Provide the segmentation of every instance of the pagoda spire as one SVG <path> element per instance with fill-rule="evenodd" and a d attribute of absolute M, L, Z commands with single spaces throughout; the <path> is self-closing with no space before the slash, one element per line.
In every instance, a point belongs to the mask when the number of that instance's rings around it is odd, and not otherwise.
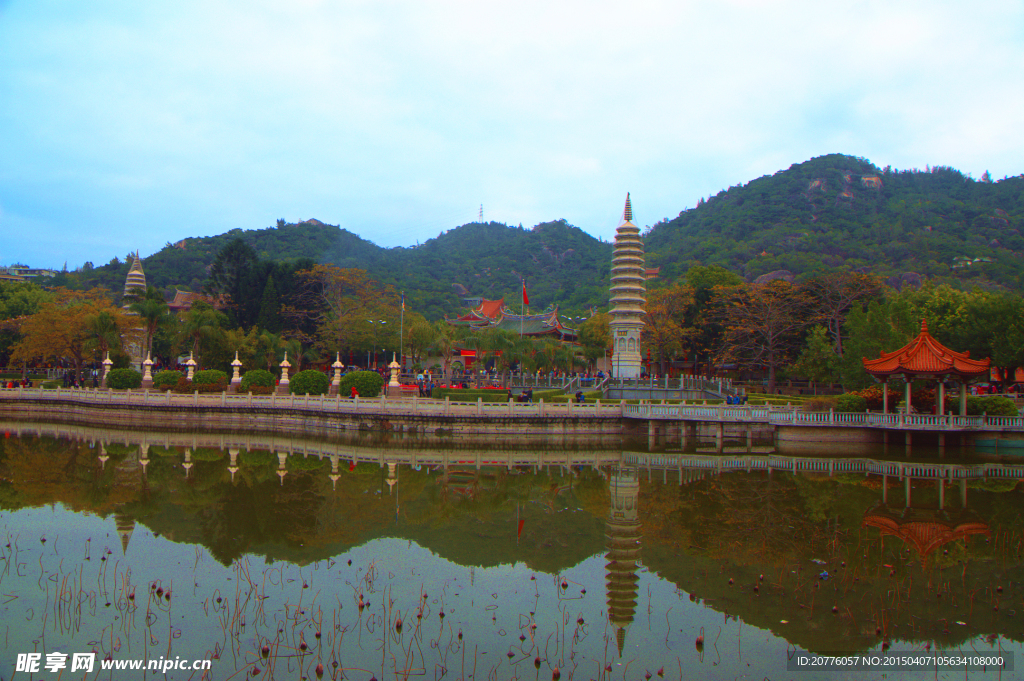
<path fill-rule="evenodd" d="M 624 223 L 632 223 L 632 211 L 631 206 L 630 195 L 627 191 L 627 196 L 625 201 L 625 205 L 622 219 Z"/>

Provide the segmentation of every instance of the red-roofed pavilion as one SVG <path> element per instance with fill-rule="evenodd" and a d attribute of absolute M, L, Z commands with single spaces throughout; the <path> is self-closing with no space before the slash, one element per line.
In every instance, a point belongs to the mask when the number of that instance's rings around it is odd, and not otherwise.
<path fill-rule="evenodd" d="M 969 352 L 956 352 L 944 346 L 928 333 L 926 320 L 922 318 L 920 334 L 904 347 L 888 353 L 882 352 L 879 358 L 871 360 L 862 359 L 865 370 L 874 377 L 883 381 L 883 411 L 887 412 L 888 391 L 887 386 L 889 377 L 901 374 L 906 382 L 905 406 L 909 414 L 911 401 L 911 381 L 917 379 L 930 379 L 938 381 L 939 389 L 937 413 L 943 414 L 945 405 L 944 382 L 954 376 L 961 382 L 960 409 L 961 416 L 966 414 L 966 386 L 968 382 L 989 376 L 991 359 L 976 360 L 969 358 Z"/>

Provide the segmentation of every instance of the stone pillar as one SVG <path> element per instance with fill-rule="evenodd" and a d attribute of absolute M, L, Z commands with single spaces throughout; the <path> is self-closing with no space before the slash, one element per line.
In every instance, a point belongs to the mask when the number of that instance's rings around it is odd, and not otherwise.
<path fill-rule="evenodd" d="M 724 451 L 724 423 L 718 421 L 716 431 L 716 452 L 720 454 Z"/>
<path fill-rule="evenodd" d="M 883 414 L 888 414 L 888 377 L 882 382 L 883 400 Z"/>
<path fill-rule="evenodd" d="M 905 387 L 905 409 L 904 414 L 909 415 L 910 414 L 911 402 L 911 381 L 909 377 L 905 377 L 906 382 Z"/>
<path fill-rule="evenodd" d="M 945 394 L 944 377 L 940 377 L 938 384 L 938 397 L 936 414 L 941 416 L 945 414 Z"/>
<path fill-rule="evenodd" d="M 966 380 L 961 380 L 960 393 L 960 416 L 966 416 L 967 406 L 966 408 L 967 400 L 967 387 Z"/>

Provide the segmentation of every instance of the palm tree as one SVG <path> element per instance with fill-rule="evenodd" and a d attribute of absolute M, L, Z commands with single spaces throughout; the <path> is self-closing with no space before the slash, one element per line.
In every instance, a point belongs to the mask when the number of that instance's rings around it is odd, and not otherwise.
<path fill-rule="evenodd" d="M 275 367 L 280 361 L 280 351 L 284 349 L 285 341 L 280 336 L 268 331 L 264 330 L 259 337 L 257 345 L 257 357 L 261 357 L 266 363 L 268 371 L 275 372 Z"/>
<path fill-rule="evenodd" d="M 192 353 L 198 355 L 204 340 L 208 343 L 217 339 L 223 335 L 223 326 L 227 320 L 226 316 L 205 302 L 198 301 L 193 303 L 191 307 L 182 317 L 182 323 L 180 330 L 182 337 L 190 344 Z"/>
<path fill-rule="evenodd" d="M 102 310 L 97 313 L 86 316 L 85 323 L 88 332 L 92 335 L 95 346 L 101 358 L 109 351 L 118 349 L 121 345 L 120 327 L 117 316 L 109 310 Z"/>
<path fill-rule="evenodd" d="M 450 381 L 451 366 L 458 346 L 466 336 L 465 327 L 456 327 L 443 320 L 438 320 L 433 326 L 435 334 L 432 344 L 433 349 L 442 357 L 442 363 L 443 379 L 446 384 Z"/>
<path fill-rule="evenodd" d="M 149 285 L 143 295 L 134 296 L 134 302 L 130 303 L 129 310 L 139 316 L 143 323 L 146 341 L 145 348 L 147 356 L 151 353 L 152 345 L 152 340 L 157 329 L 169 323 L 173 318 L 169 312 L 169 308 L 161 292 Z"/>

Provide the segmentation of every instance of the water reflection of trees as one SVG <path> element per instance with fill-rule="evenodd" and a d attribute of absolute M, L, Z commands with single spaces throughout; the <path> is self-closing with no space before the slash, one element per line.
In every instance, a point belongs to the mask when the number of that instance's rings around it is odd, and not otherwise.
<path fill-rule="evenodd" d="M 698 519 L 692 526 L 693 542 L 716 557 L 729 557 L 735 560 L 764 562 L 798 554 L 805 554 L 824 538 L 824 531 L 806 512 L 795 483 L 778 475 L 750 474 L 727 479 L 713 478 L 694 490 Z"/>

